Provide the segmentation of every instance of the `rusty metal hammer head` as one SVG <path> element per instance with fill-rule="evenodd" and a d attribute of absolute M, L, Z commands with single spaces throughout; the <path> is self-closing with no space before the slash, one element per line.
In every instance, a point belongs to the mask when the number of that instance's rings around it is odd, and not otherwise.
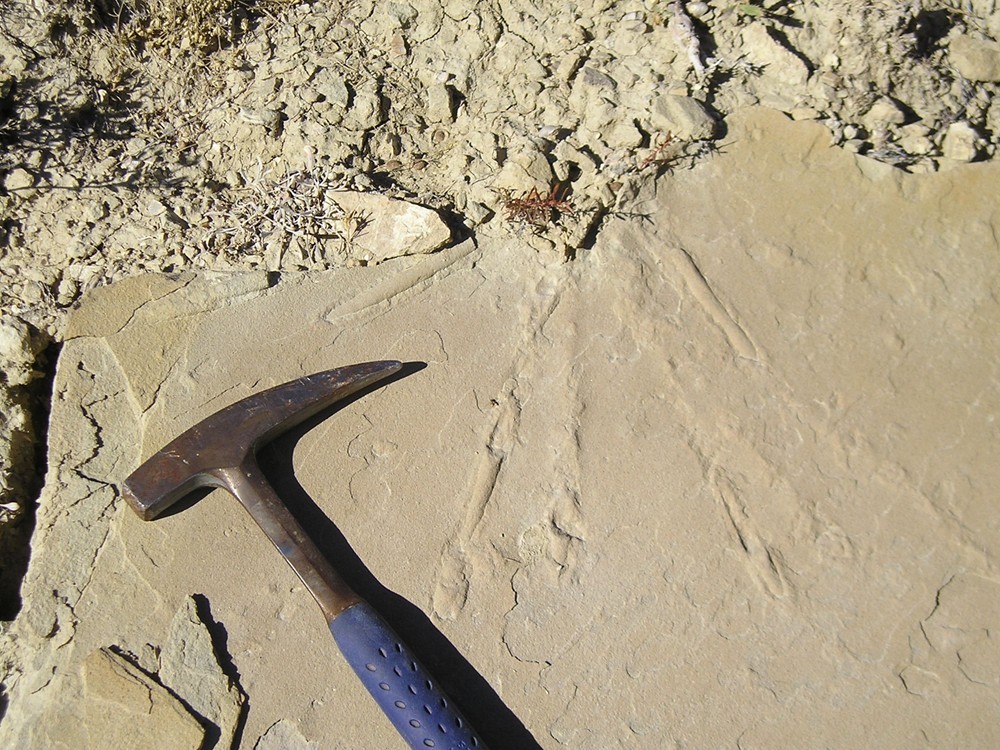
<path fill-rule="evenodd" d="M 123 485 L 123 495 L 135 512 L 145 520 L 153 519 L 190 492 L 199 487 L 231 487 L 231 475 L 251 459 L 258 448 L 270 439 L 356 392 L 398 371 L 403 366 L 397 361 L 378 361 L 330 370 L 301 378 L 250 396 L 213 414 L 181 434 L 132 473 Z"/>

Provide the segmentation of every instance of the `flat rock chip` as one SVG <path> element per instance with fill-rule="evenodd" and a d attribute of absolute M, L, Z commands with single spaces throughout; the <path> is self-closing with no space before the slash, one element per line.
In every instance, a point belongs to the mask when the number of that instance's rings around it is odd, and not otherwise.
<path fill-rule="evenodd" d="M 949 48 L 949 58 L 957 71 L 964 77 L 973 81 L 996 82 L 1000 81 L 1000 44 L 993 40 L 979 39 L 966 35 L 960 35 L 951 41 Z"/>
<path fill-rule="evenodd" d="M 432 253 L 444 247 L 451 239 L 451 231 L 436 211 L 405 201 L 390 198 L 377 194 L 345 191 L 336 194 L 335 201 L 351 219 L 358 222 L 356 233 L 349 239 L 350 253 L 353 258 L 366 264 L 376 264 L 395 257 Z"/>
<path fill-rule="evenodd" d="M 158 750 L 162 748 L 196 749 L 202 746 L 205 734 L 203 727 L 168 690 L 126 660 L 109 649 L 99 649 L 88 656 L 83 665 L 86 700 L 84 705 L 85 717 L 80 726 L 86 728 L 84 743 L 75 747 L 97 749 L 123 748 Z"/>

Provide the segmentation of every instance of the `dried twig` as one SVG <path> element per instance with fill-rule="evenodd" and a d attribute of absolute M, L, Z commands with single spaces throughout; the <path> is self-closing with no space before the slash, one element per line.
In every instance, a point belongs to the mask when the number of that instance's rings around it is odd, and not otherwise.
<path fill-rule="evenodd" d="M 325 239 L 340 239 L 345 248 L 363 229 L 367 222 L 365 217 L 346 214 L 335 201 L 336 193 L 344 189 L 343 182 L 325 174 L 319 169 L 288 172 L 276 180 L 268 179 L 269 173 L 259 163 L 256 175 L 245 178 L 247 183 L 240 197 L 219 210 L 205 212 L 214 225 L 207 236 L 224 235 L 230 237 L 233 250 L 266 245 L 268 239 L 278 235 L 286 245 L 291 238 L 297 238 L 307 246 Z"/>
<path fill-rule="evenodd" d="M 544 196 L 538 192 L 537 188 L 532 188 L 528 193 L 516 198 L 510 191 L 501 190 L 508 222 L 513 223 L 526 223 L 536 227 L 542 227 L 556 222 L 562 216 L 573 216 L 577 213 L 570 201 L 563 197 L 559 197 L 560 186 L 556 183 L 548 195 Z"/>
<path fill-rule="evenodd" d="M 673 137 L 672 133 L 668 131 L 661 142 L 653 146 L 651 150 L 637 167 L 637 171 L 643 171 L 653 164 L 661 164 L 670 160 L 671 156 L 665 156 L 664 152 L 669 145 L 673 142 Z"/>
<path fill-rule="evenodd" d="M 701 57 L 701 46 L 694 25 L 681 0 L 672 0 L 670 7 L 675 23 L 675 33 L 679 41 L 686 46 L 687 55 L 698 76 L 704 76 L 706 69 Z"/>

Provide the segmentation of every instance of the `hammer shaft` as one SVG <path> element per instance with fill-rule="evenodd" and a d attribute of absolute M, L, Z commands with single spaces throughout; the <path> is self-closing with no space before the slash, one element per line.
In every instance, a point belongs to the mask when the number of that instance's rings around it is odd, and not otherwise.
<path fill-rule="evenodd" d="M 248 456 L 239 467 L 220 469 L 214 473 L 219 482 L 239 499 L 259 526 L 298 576 L 320 606 L 329 624 L 343 611 L 361 601 L 361 597 L 355 593 L 333 568 L 272 489 L 253 456 Z"/>
<path fill-rule="evenodd" d="M 188 429 L 135 470 L 123 484 L 123 495 L 139 516 L 149 521 L 192 490 L 201 487 L 222 487 L 237 497 L 317 601 L 345 658 L 411 748 L 447 750 L 485 750 L 485 745 L 391 627 L 338 575 L 270 486 L 254 458 L 257 447 L 275 435 L 402 368 L 398 360 L 366 363 L 317 373 L 253 395 L 223 409 Z"/>
<path fill-rule="evenodd" d="M 338 575 L 275 493 L 251 454 L 237 467 L 213 471 L 214 479 L 237 497 L 305 585 L 320 606 L 341 652 L 372 696 L 411 748 L 439 748 L 443 750 L 487 750 L 485 745 L 440 687 L 430 679 L 426 670 L 388 623 Z"/>

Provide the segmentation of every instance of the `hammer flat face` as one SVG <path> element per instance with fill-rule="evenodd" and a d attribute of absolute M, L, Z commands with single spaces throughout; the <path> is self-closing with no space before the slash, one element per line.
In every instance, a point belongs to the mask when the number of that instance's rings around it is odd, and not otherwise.
<path fill-rule="evenodd" d="M 193 426 L 151 457 L 130 475 L 123 484 L 123 495 L 130 506 L 143 520 L 151 520 L 192 491 L 201 487 L 229 487 L 227 473 L 237 469 L 267 441 L 352 394 L 398 371 L 402 365 L 397 361 L 378 361 L 334 369 L 301 378 L 250 396 L 219 411 Z"/>

